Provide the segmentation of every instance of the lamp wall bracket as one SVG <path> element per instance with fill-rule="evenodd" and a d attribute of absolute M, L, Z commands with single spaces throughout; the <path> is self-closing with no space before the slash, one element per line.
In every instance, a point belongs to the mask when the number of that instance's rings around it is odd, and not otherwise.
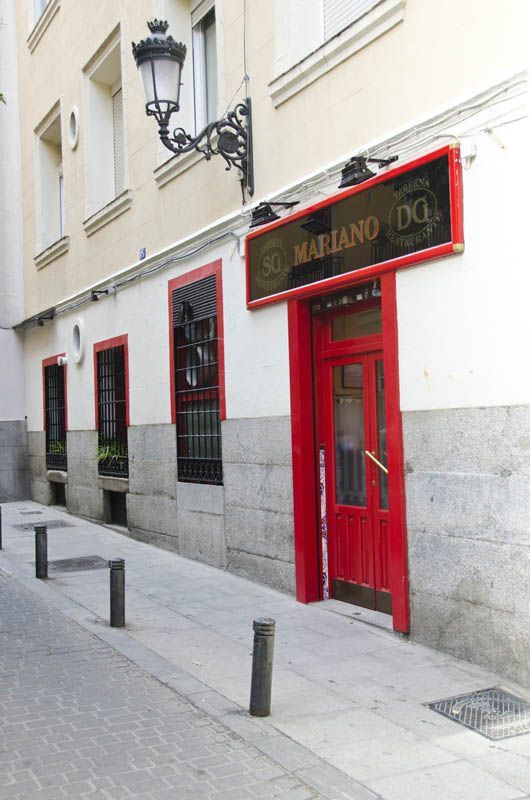
<path fill-rule="evenodd" d="M 168 119 L 159 119 L 159 135 L 164 146 L 177 155 L 183 154 L 195 150 L 203 154 L 206 160 L 210 160 L 213 155 L 221 155 L 227 165 L 225 170 L 230 170 L 233 166 L 242 171 L 244 187 L 251 197 L 254 193 L 251 100 L 247 97 L 244 101 L 239 103 L 220 120 L 209 123 L 197 136 L 193 137 L 181 127 L 177 127 L 170 133 Z"/>

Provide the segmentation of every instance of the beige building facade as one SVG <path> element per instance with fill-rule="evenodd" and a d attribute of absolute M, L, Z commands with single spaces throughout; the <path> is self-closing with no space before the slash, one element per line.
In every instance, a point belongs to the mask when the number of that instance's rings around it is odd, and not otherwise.
<path fill-rule="evenodd" d="M 70 0 L 15 3 L 19 117 L 24 301 L 12 335 L 23 352 L 25 399 L 32 497 L 42 502 L 64 504 L 75 514 L 120 525 L 131 535 L 287 591 L 305 602 L 335 598 L 393 616 L 395 630 L 523 680 L 529 679 L 526 655 L 530 640 L 528 494 L 529 391 L 524 369 L 527 269 L 519 240 L 526 218 L 528 3 L 510 0 L 501 15 L 495 2 L 416 0 L 274 0 L 163 0 L 78 3 Z M 175 157 L 159 142 L 155 122 L 145 115 L 143 90 L 130 45 L 149 36 L 146 21 L 168 20 L 168 33 L 187 46 L 179 111 L 171 120 L 192 135 L 248 97 L 252 100 L 254 196 L 218 155 L 207 161 L 196 151 Z M 287 251 L 296 220 L 306 232 L 284 287 L 270 276 Z M 370 183 L 339 186 L 346 162 L 358 155 L 372 157 Z M 397 212 L 396 239 L 380 227 L 378 191 L 408 205 Z M 298 204 L 274 209 L 286 224 L 248 228 L 260 202 Z M 347 308 L 355 318 L 356 301 L 369 329 L 366 340 L 354 320 L 342 338 L 333 331 Z M 435 241 L 434 228 L 443 215 L 440 191 L 447 193 L 448 235 Z M 339 223 L 346 194 L 355 205 L 347 237 Z M 433 238 L 407 240 L 401 229 L 410 222 Z M 348 268 L 348 254 L 355 251 L 361 260 Z"/>

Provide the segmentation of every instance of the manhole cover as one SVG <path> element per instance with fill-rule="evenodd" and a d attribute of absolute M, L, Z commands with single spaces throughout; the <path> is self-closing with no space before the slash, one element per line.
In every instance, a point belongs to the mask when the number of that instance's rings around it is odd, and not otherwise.
<path fill-rule="evenodd" d="M 47 564 L 50 571 L 61 572 L 93 570 L 96 569 L 108 568 L 108 561 L 96 555 L 91 555 L 74 558 L 51 561 Z"/>
<path fill-rule="evenodd" d="M 41 525 L 45 525 L 49 529 L 73 527 L 75 526 L 71 523 L 67 522 L 63 520 L 42 520 L 37 523 L 33 523 L 35 522 L 19 524 L 12 526 L 16 529 L 22 531 L 33 531 L 36 524 Z"/>
<path fill-rule="evenodd" d="M 530 732 L 530 703 L 498 687 L 493 687 L 427 704 L 433 710 L 475 731 L 492 740 L 498 740 L 516 736 Z"/>

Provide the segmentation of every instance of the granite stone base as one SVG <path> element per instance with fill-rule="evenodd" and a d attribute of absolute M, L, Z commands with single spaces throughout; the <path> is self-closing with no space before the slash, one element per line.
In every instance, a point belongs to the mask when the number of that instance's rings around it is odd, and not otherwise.
<path fill-rule="evenodd" d="M 127 522 L 132 537 L 179 553 L 179 542 L 177 520 L 176 485 L 176 432 L 174 424 L 131 426 L 128 432 L 129 464 L 129 491 L 127 497 Z"/>
<path fill-rule="evenodd" d="M 530 407 L 505 407 L 413 412 L 403 414 L 411 605 L 412 637 L 431 646 L 495 670 L 524 684 L 530 682 L 530 513 Z"/>
<path fill-rule="evenodd" d="M 28 446 L 28 434 L 25 420 L 9 420 L 0 422 L 0 502 L 29 499 L 31 491 Z"/>
<path fill-rule="evenodd" d="M 285 592 L 294 593 L 294 548 L 290 417 L 276 418 L 228 420 L 222 423 L 225 496 L 225 531 L 227 550 L 227 568 L 235 573 Z"/>
<path fill-rule="evenodd" d="M 105 521 L 105 514 L 104 492 L 100 487 L 96 456 L 98 437 L 97 431 L 77 431 L 67 431 L 67 449 L 68 471 L 67 496 L 67 508 L 71 513 L 96 520 Z"/>

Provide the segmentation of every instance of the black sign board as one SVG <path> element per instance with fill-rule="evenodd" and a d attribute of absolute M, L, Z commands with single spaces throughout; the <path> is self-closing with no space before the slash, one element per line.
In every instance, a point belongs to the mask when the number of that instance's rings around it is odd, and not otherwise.
<path fill-rule="evenodd" d="M 450 149 L 442 155 L 422 163 L 407 171 L 400 171 L 387 179 L 304 214 L 262 233 L 257 232 L 248 236 L 248 298 L 249 304 L 300 287 L 451 243 L 455 232 L 451 229 L 450 174 Z"/>

